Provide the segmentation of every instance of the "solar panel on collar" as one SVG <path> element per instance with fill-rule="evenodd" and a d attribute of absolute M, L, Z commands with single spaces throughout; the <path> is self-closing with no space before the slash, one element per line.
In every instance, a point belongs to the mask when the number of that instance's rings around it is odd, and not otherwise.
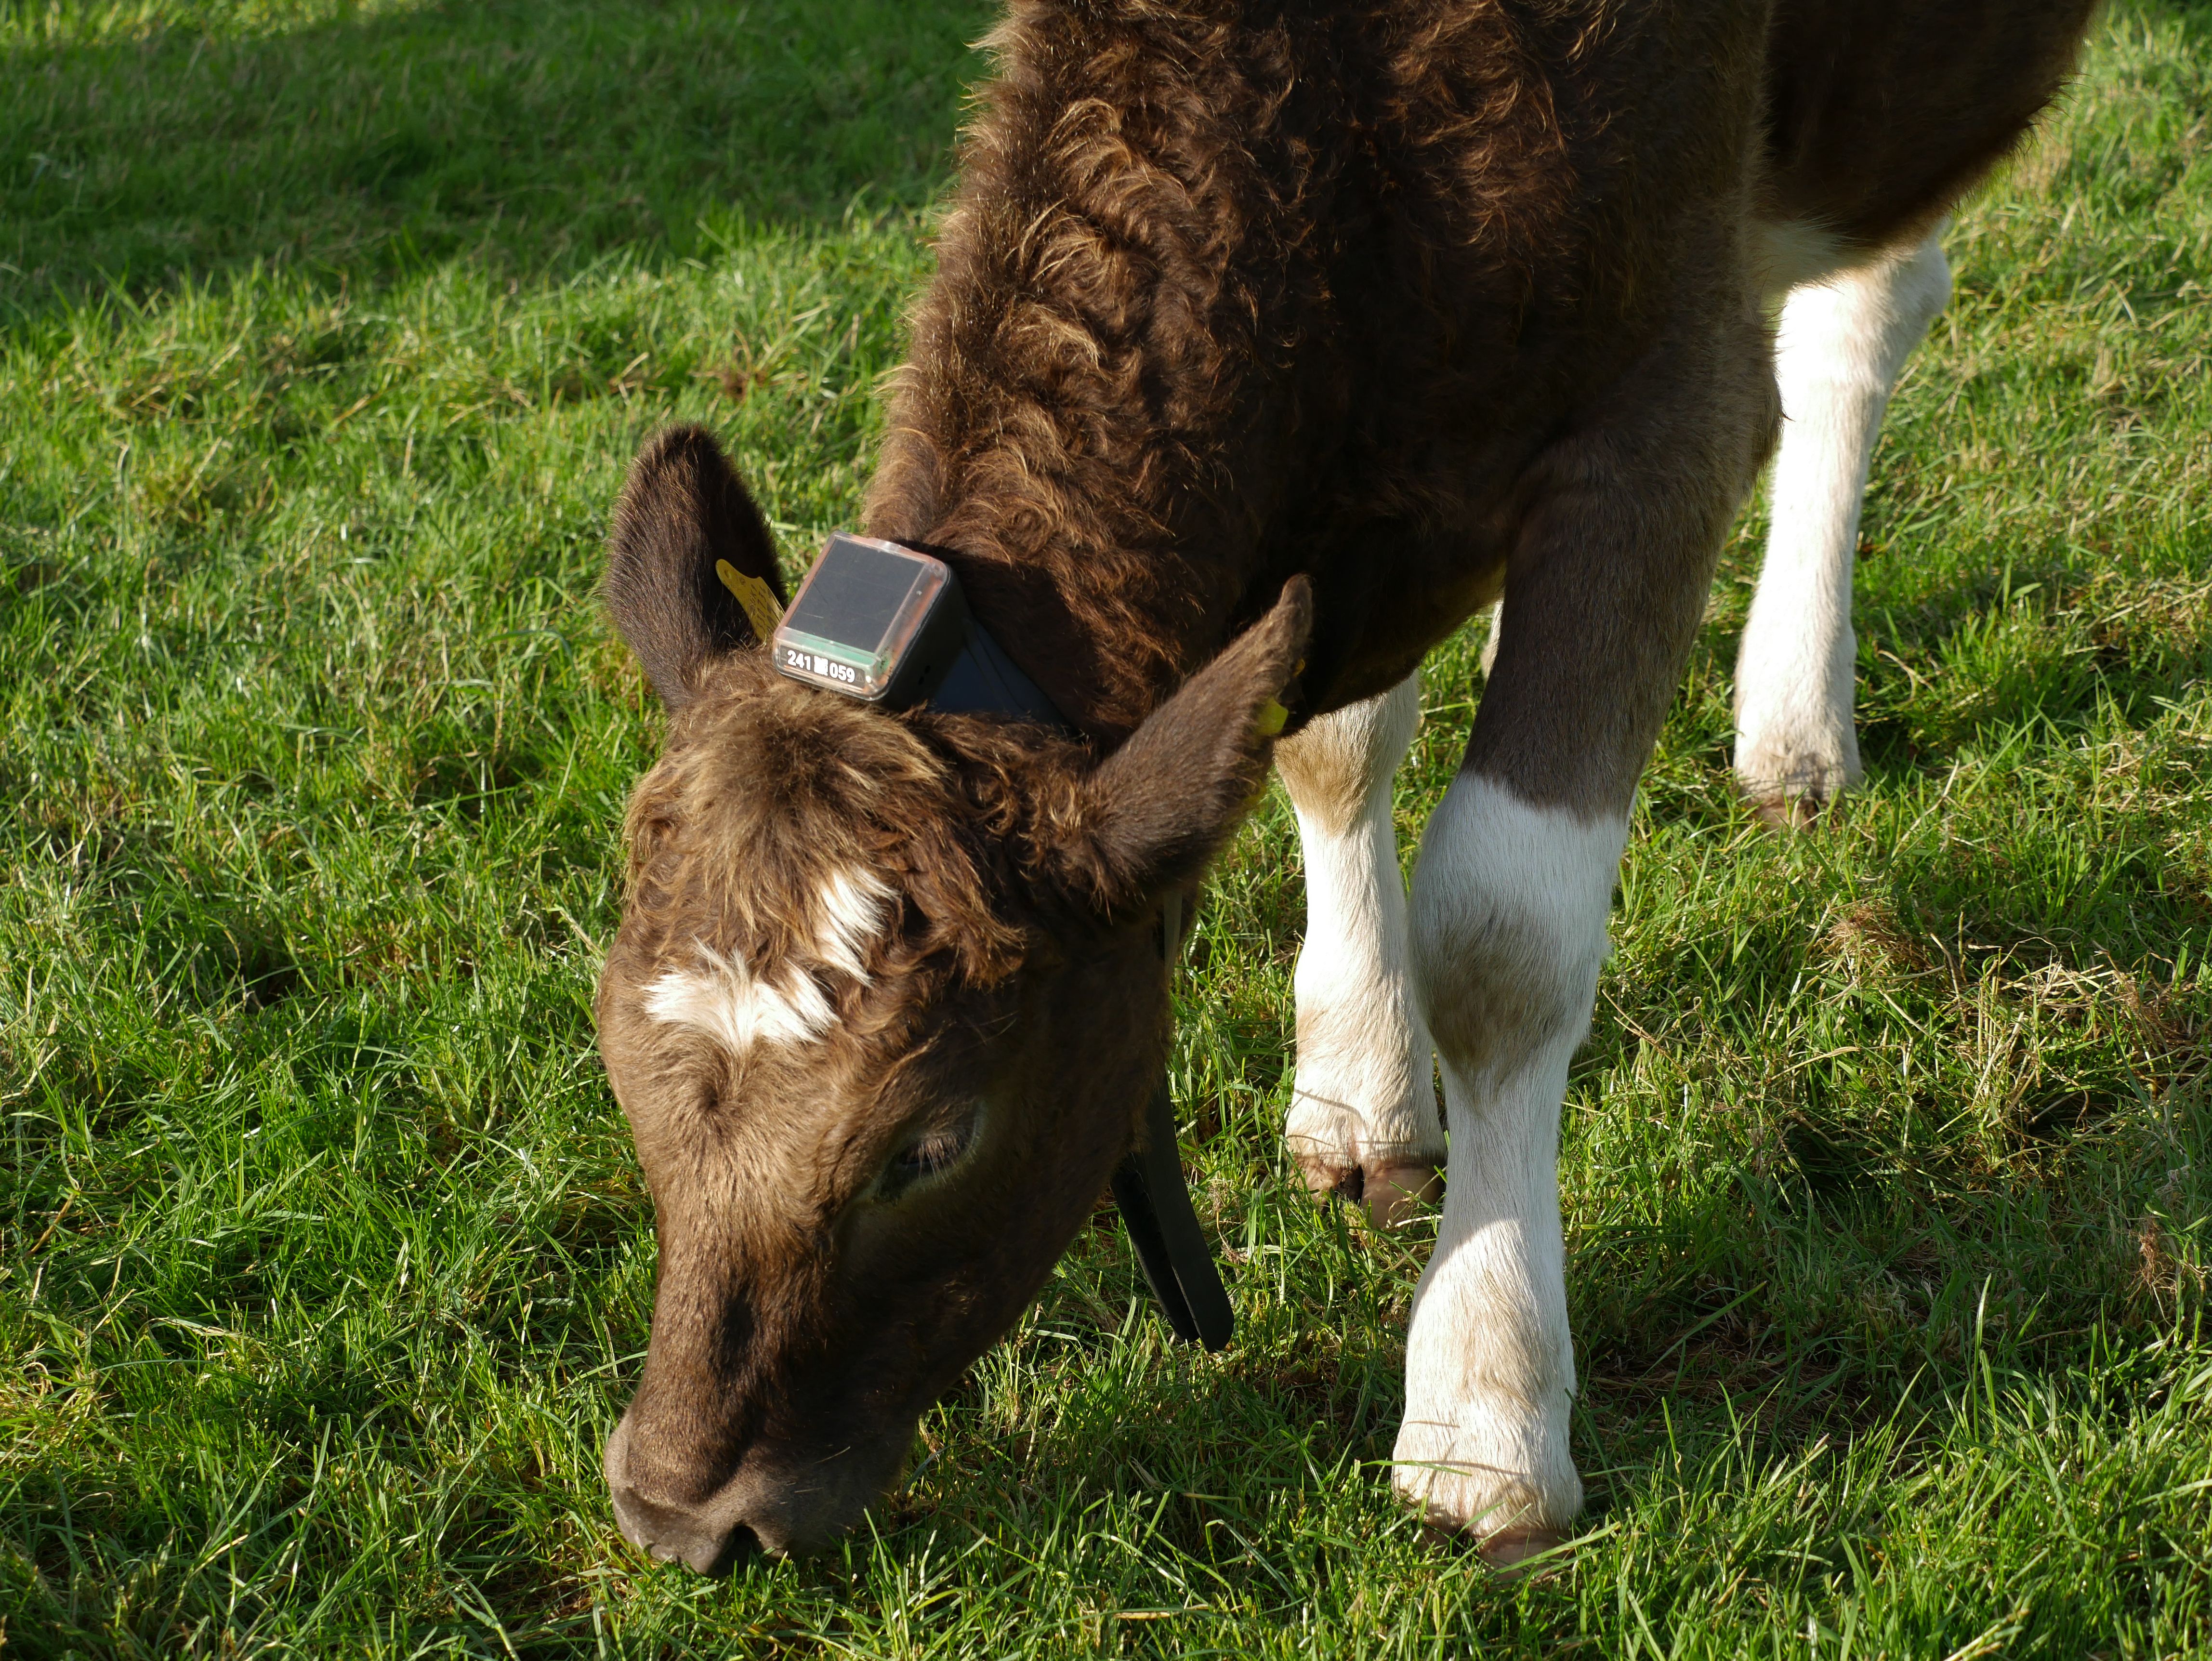
<path fill-rule="evenodd" d="M 831 538 L 775 634 L 775 666 L 784 674 L 856 697 L 902 709 L 927 697 L 959 651 L 966 633 L 965 609 L 948 568 L 942 562 L 883 540 L 838 533 Z"/>
<path fill-rule="evenodd" d="M 789 626 L 802 631 L 834 639 L 881 641 L 914 588 L 927 579 L 921 562 L 896 550 L 872 546 L 855 538 L 842 538 L 841 557 L 826 562 L 794 605 L 788 618 Z"/>

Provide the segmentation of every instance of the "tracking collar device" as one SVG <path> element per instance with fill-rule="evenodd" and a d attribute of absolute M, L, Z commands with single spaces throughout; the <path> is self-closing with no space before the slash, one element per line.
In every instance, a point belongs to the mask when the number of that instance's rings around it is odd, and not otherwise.
<path fill-rule="evenodd" d="M 1069 725 L 1048 697 L 1010 658 L 969 611 L 957 575 L 943 560 L 894 542 L 841 532 L 833 534 L 772 636 L 775 666 L 786 677 L 892 709 L 906 709 L 925 702 L 941 711 L 995 711 L 1063 728 Z"/>
<path fill-rule="evenodd" d="M 787 678 L 897 711 L 927 702 L 939 710 L 994 712 L 1073 731 L 1042 689 L 1016 666 L 967 607 L 957 575 L 944 561 L 893 541 L 834 533 L 771 636 L 775 667 Z M 1233 1310 L 1192 1203 L 1180 1160 L 1172 1094 L 1164 1069 L 1147 1109 L 1143 1147 L 1128 1153 L 1113 1175 L 1110 1185 L 1146 1279 L 1177 1337 L 1218 1351 L 1233 1332 Z M 1160 952 L 1171 961 L 1181 943 L 1181 896 L 1170 897 L 1160 917 Z"/>

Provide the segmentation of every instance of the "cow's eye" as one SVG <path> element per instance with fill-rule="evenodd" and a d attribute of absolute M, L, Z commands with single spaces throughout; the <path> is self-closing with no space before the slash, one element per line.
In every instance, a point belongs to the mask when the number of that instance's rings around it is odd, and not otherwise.
<path fill-rule="evenodd" d="M 959 1160 L 972 1142 L 977 1118 L 976 1110 L 972 1107 L 951 1121 L 939 1121 L 915 1130 L 887 1162 L 877 1183 L 878 1198 L 895 1199 L 917 1183 L 945 1171 Z"/>

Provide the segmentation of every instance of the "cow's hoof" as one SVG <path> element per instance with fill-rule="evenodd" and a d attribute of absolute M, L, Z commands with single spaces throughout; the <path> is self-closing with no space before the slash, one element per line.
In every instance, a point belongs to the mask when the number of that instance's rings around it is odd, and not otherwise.
<path fill-rule="evenodd" d="M 1463 1548 L 1472 1542 L 1476 1555 L 1500 1581 L 1547 1576 L 1564 1566 L 1566 1560 L 1559 1549 L 1569 1538 L 1564 1530 L 1544 1528 L 1509 1529 L 1483 1537 L 1443 1521 L 1432 1519 L 1424 1524 L 1422 1531 L 1429 1543 L 1440 1550 Z"/>
<path fill-rule="evenodd" d="M 1294 1154 L 1300 1173 L 1310 1192 L 1318 1198 L 1343 1198 L 1357 1202 L 1364 1192 L 1364 1171 L 1356 1161 L 1349 1162 L 1319 1153 L 1299 1149 Z"/>
<path fill-rule="evenodd" d="M 1740 738 L 1735 770 L 1738 792 L 1757 816 L 1767 824 L 1784 830 L 1810 827 L 1826 810 L 1858 782 L 1860 769 L 1854 746 L 1849 750 L 1815 739 L 1793 746 L 1771 740 L 1752 746 Z"/>
<path fill-rule="evenodd" d="M 1443 1191 L 1443 1175 L 1432 1160 L 1389 1160 L 1349 1164 L 1316 1153 L 1301 1153 L 1295 1156 L 1304 1182 L 1315 1196 L 1363 1205 L 1375 1226 L 1389 1229 L 1415 1220 L 1424 1208 L 1439 1203 Z"/>
<path fill-rule="evenodd" d="M 1473 1402 L 1440 1411 L 1410 1406 L 1394 1451 L 1393 1489 L 1433 1533 L 1449 1535 L 1476 1548 L 1494 1568 L 1508 1572 L 1562 1543 L 1582 1505 L 1582 1486 L 1567 1451 L 1564 1393 L 1555 1412 L 1529 1416 L 1522 1410 L 1480 1411 Z"/>
<path fill-rule="evenodd" d="M 1379 1161 L 1365 1168 L 1363 1180 L 1364 1199 L 1370 1220 L 1379 1228 L 1395 1228 L 1416 1220 L 1426 1210 L 1440 1203 L 1444 1189 L 1443 1173 L 1429 1160 Z"/>
<path fill-rule="evenodd" d="M 1834 798 L 1817 793 L 1756 788 L 1747 784 L 1741 786 L 1745 802 L 1758 819 L 1773 829 L 1794 831 L 1811 828 Z"/>
<path fill-rule="evenodd" d="M 1564 1563 L 1564 1556 L 1549 1556 L 1566 1542 L 1566 1535 L 1561 1530 L 1540 1528 L 1506 1530 L 1480 1541 L 1478 1553 L 1500 1579 L 1515 1579 L 1551 1573 Z"/>

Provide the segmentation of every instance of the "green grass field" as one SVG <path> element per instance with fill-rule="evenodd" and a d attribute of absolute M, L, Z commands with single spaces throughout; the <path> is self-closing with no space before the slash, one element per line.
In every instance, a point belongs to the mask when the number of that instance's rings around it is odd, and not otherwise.
<path fill-rule="evenodd" d="M 1858 589 L 1866 791 L 1804 836 L 1759 829 L 1730 795 L 1727 676 L 1764 520 L 1747 514 L 1638 813 L 1595 1030 L 1570 1087 L 1564 1165 L 1589 1537 L 1559 1573 L 1501 1585 L 1468 1552 L 1430 1547 L 1387 1497 L 1408 1296 L 1425 1249 L 1306 1201 L 1279 1147 L 1301 889 L 1287 806 L 1272 797 L 1213 884 L 1182 994 L 1185 1144 L 1231 1262 L 1241 1338 L 1218 1359 L 1167 1346 L 1110 1214 L 1077 1245 L 1034 1312 L 926 1422 L 910 1481 L 842 1552 L 709 1582 L 644 1562 L 614 1532 L 598 1461 L 643 1350 L 654 1258 L 649 1207 L 592 1047 L 589 992 L 617 912 L 617 823 L 659 717 L 593 601 L 605 520 L 635 442 L 669 419 L 706 421 L 735 448 L 796 567 L 854 509 L 975 56 L 982 0 L 765 0 L 707 9 L 677 0 L 9 0 L 0 16 L 0 1621 L 6 1656 L 1052 1655 L 2127 1657 L 2212 1653 L 2212 9 L 2118 0 L 2063 108 L 1951 234 L 1959 294 L 1902 386 L 1875 470 Z M 1430 665 L 1431 719 L 1401 785 L 1407 844 L 1452 770 L 1478 680 L 1468 636 Z"/>

